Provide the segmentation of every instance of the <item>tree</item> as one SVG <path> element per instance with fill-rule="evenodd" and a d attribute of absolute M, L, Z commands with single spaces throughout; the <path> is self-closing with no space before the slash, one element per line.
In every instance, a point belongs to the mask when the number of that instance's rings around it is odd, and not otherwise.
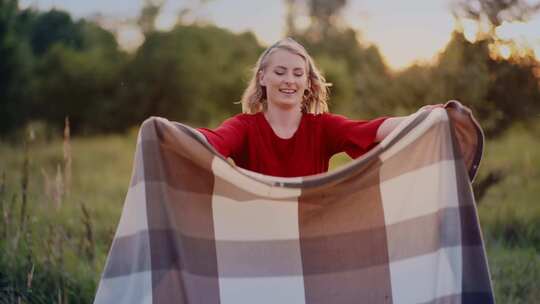
<path fill-rule="evenodd" d="M 197 124 L 215 124 L 230 116 L 239 112 L 240 106 L 233 103 L 240 100 L 242 92 L 250 75 L 250 68 L 256 61 L 257 57 L 262 50 L 253 34 L 247 33 L 237 35 L 214 26 L 180 25 L 169 32 L 155 32 L 148 35 L 144 43 L 137 51 L 134 58 L 125 73 L 126 82 L 121 94 L 124 107 L 131 109 L 125 119 L 136 125 L 149 116 L 154 115 L 164 116 L 170 119 Z"/>
<path fill-rule="evenodd" d="M 120 74 L 125 64 L 124 56 L 119 53 L 113 53 L 110 49 L 95 47 L 81 51 L 75 50 L 61 44 L 56 44 L 40 59 L 35 68 L 36 80 L 36 94 L 32 113 L 32 117 L 46 120 L 51 124 L 62 128 L 64 117 L 69 116 L 72 130 L 76 133 L 89 133 L 120 130 L 126 125 L 116 117 L 119 110 L 124 111 L 130 111 L 131 109 L 118 109 L 117 97 L 119 88 L 121 84 Z"/>
<path fill-rule="evenodd" d="M 54 44 L 60 43 L 73 49 L 81 49 L 83 46 L 83 34 L 81 31 L 81 26 L 73 21 L 70 15 L 66 12 L 53 9 L 45 13 L 39 14 L 38 16 L 32 25 L 32 29 L 30 35 L 30 41 L 33 52 L 38 56 L 45 54 Z"/>
<path fill-rule="evenodd" d="M 480 121 L 487 136 L 492 137 L 498 136 L 512 124 L 518 121 L 526 123 L 533 120 L 540 112 L 540 91 L 539 80 L 534 74 L 534 69 L 538 64 L 534 60 L 522 61 L 503 60 L 491 57 L 489 48 L 490 40 L 486 39 L 477 41 L 473 43 L 466 40 L 462 33 L 455 31 L 451 40 L 434 65 L 430 66 L 414 66 L 398 74 L 394 79 L 388 95 L 391 104 L 400 105 L 413 111 L 423 104 L 442 103 L 450 99 L 458 99 L 473 109 L 475 115 Z"/>
<path fill-rule="evenodd" d="M 69 116 L 72 122 L 71 127 L 74 132 L 91 132 L 119 130 L 126 126 L 114 118 L 118 110 L 117 105 L 118 92 L 121 82 L 121 72 L 127 60 L 127 56 L 119 50 L 118 45 L 113 35 L 96 24 L 85 20 L 74 22 L 70 18 L 65 18 L 65 13 L 52 11 L 38 16 L 39 22 L 34 22 L 32 32 L 33 36 L 47 28 L 52 29 L 50 37 L 42 39 L 36 46 L 37 53 L 33 69 L 33 81 L 26 85 L 34 92 L 32 100 L 32 109 L 27 115 L 33 119 L 40 119 L 62 128 L 64 116 Z M 67 29 L 54 30 L 58 24 L 67 24 Z M 76 37 L 76 43 L 71 40 L 65 37 Z"/>
<path fill-rule="evenodd" d="M 30 74 L 29 67 L 32 61 L 31 55 L 28 51 L 27 46 L 17 30 L 19 14 L 18 1 L 14 0 L 4 0 L 0 2 L 0 106 L 0 134 L 5 134 L 11 131 L 25 122 L 29 106 L 27 100 L 28 91 L 23 89 L 28 80 Z"/>
<path fill-rule="evenodd" d="M 330 83 L 332 83 L 330 105 L 332 111 L 358 117 L 363 117 L 380 114 L 392 109 L 385 101 L 383 94 L 388 86 L 390 78 L 389 72 L 377 47 L 372 45 L 368 45 L 360 40 L 360 33 L 348 26 L 341 13 L 346 7 L 348 1 L 296 0 L 287 0 L 288 11 L 287 16 L 288 34 L 301 42 L 314 57 Z M 305 29 L 297 29 L 295 21 L 303 14 L 310 16 L 310 22 Z"/>
<path fill-rule="evenodd" d="M 155 31 L 155 22 L 165 1 L 163 0 L 144 0 L 144 4 L 138 19 L 137 22 L 143 33 L 147 35 Z"/>
<path fill-rule="evenodd" d="M 291 36 L 303 35 L 309 38 L 312 42 L 317 42 L 324 41 L 337 30 L 342 29 L 348 29 L 345 22 L 343 20 L 341 13 L 347 4 L 346 0 L 327 1 L 325 0 L 285 0 L 285 4 L 287 9 L 286 20 L 286 24 L 287 34 Z M 307 15 L 310 19 L 310 23 L 307 29 L 302 33 L 299 32 L 296 26 L 296 20 L 303 15 Z"/>
<path fill-rule="evenodd" d="M 298 17 L 299 12 L 298 11 L 298 0 L 285 0 L 286 12 L 285 23 L 286 21 L 286 31 L 289 35 L 293 36 L 297 34 L 297 31 L 296 20 Z"/>
<path fill-rule="evenodd" d="M 509 22 L 520 21 L 526 21 L 529 19 L 540 10 L 540 3 L 531 4 L 524 0 L 458 0 L 453 2 L 453 12 L 456 17 L 474 20 L 480 24 L 484 23 L 488 25 L 487 36 L 493 38 L 496 36 L 495 29 L 505 21 Z"/>
<path fill-rule="evenodd" d="M 319 0 L 310 0 L 308 3 L 309 12 L 312 19 L 311 25 L 309 29 L 309 34 L 315 38 L 313 39 L 319 39 L 323 40 L 329 36 L 332 30 L 337 28 L 340 24 L 341 18 L 341 12 L 348 2 L 345 0 L 337 0 L 333 1 Z"/>

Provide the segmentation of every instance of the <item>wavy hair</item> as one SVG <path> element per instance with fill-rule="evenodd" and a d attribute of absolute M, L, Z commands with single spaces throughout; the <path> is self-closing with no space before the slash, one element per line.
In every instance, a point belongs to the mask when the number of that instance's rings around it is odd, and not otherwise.
<path fill-rule="evenodd" d="M 242 96 L 241 102 L 243 113 L 254 114 L 266 110 L 267 106 L 267 102 L 266 89 L 260 85 L 259 78 L 260 73 L 266 68 L 271 54 L 279 49 L 286 50 L 303 58 L 307 65 L 308 87 L 303 94 L 301 110 L 306 113 L 318 114 L 328 112 L 328 106 L 327 101 L 329 96 L 328 87 L 331 86 L 325 79 L 314 63 L 313 59 L 307 52 L 303 46 L 291 38 L 286 38 L 279 41 L 265 50 L 260 56 L 254 68 L 252 77 Z"/>

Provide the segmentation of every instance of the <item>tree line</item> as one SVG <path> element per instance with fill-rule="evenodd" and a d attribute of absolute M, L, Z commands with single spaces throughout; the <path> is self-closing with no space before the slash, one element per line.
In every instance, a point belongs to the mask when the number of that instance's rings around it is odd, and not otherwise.
<path fill-rule="evenodd" d="M 50 125 L 61 127 L 66 116 L 70 117 L 72 130 L 79 134 L 120 132 L 140 123 L 148 116 L 157 115 L 196 125 L 214 125 L 241 110 L 239 101 L 259 54 L 265 49 L 251 32 L 235 33 L 208 23 L 179 21 L 170 31 L 158 31 L 152 25 L 162 5 L 148 2 L 141 12 L 139 24 L 144 33 L 144 42 L 135 52 L 122 51 L 113 34 L 90 20 L 75 20 L 66 12 L 54 9 L 44 12 L 29 8 L 21 9 L 17 0 L 1 0 L 0 6 L 0 135 L 5 136 L 33 121 L 43 121 Z M 493 51 L 495 46 L 506 42 L 497 38 L 494 30 L 490 30 L 473 42 L 468 41 L 458 26 L 450 41 L 434 62 L 414 65 L 400 72 L 392 71 L 386 64 L 377 47 L 360 39 L 361 33 L 347 25 L 341 16 L 347 1 L 310 1 L 288 0 L 287 33 L 303 43 L 321 68 L 331 86 L 330 110 L 355 118 L 364 118 L 379 115 L 400 115 L 409 113 L 424 104 L 442 103 L 450 99 L 458 99 L 473 109 L 489 136 L 496 136 L 517 121 L 526 123 L 540 117 L 539 63 L 532 52 L 523 52 L 504 58 Z M 476 16 L 485 21 L 481 14 L 490 15 L 494 29 L 504 14 L 474 10 L 473 1 L 464 1 L 454 10 L 457 18 Z M 300 11 L 310 17 L 311 23 L 301 29 L 294 24 Z M 502 0 L 476 0 L 480 2 L 496 2 Z M 410 37 L 411 44 L 420 37 Z M 499 13 L 509 8 L 500 6 Z M 530 15 L 534 8 L 525 11 Z"/>

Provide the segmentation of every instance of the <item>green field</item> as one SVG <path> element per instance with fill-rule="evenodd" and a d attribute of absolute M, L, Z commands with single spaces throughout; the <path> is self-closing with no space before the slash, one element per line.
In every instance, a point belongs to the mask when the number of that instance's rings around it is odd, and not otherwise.
<path fill-rule="evenodd" d="M 72 175 L 70 187 L 61 184 L 64 165 L 63 144 L 60 138 L 46 141 L 38 136 L 24 148 L 21 144 L 0 142 L 0 209 L 3 216 L 0 225 L 0 302 L 15 303 L 20 299 L 22 303 L 91 303 L 119 217 L 129 182 L 136 138 L 136 130 L 126 135 L 71 139 Z M 538 201 L 540 195 L 540 123 L 532 127 L 516 126 L 495 141 L 488 141 L 478 181 L 494 171 L 502 172 L 503 180 L 489 189 L 479 203 L 479 210 L 497 301 L 501 303 L 532 303 L 540 298 L 540 205 Z M 347 161 L 346 156 L 340 155 L 332 160 L 332 169 Z M 59 192 L 69 192 L 60 197 Z M 28 159 L 28 167 L 23 166 Z"/>

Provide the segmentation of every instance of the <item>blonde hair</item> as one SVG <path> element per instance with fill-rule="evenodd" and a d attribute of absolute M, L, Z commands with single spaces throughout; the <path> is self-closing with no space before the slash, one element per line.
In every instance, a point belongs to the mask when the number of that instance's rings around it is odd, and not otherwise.
<path fill-rule="evenodd" d="M 302 112 L 317 114 L 328 112 L 328 107 L 327 103 L 328 97 L 328 87 L 330 86 L 315 65 L 313 59 L 307 52 L 303 46 L 291 38 L 286 38 L 279 41 L 264 51 L 259 58 L 253 70 L 253 75 L 246 89 L 243 94 L 241 101 L 243 113 L 254 114 L 267 109 L 267 98 L 265 88 L 259 84 L 259 74 L 267 67 L 270 55 L 278 49 L 286 50 L 303 58 L 307 64 L 308 87 L 304 93 L 302 103 Z"/>

